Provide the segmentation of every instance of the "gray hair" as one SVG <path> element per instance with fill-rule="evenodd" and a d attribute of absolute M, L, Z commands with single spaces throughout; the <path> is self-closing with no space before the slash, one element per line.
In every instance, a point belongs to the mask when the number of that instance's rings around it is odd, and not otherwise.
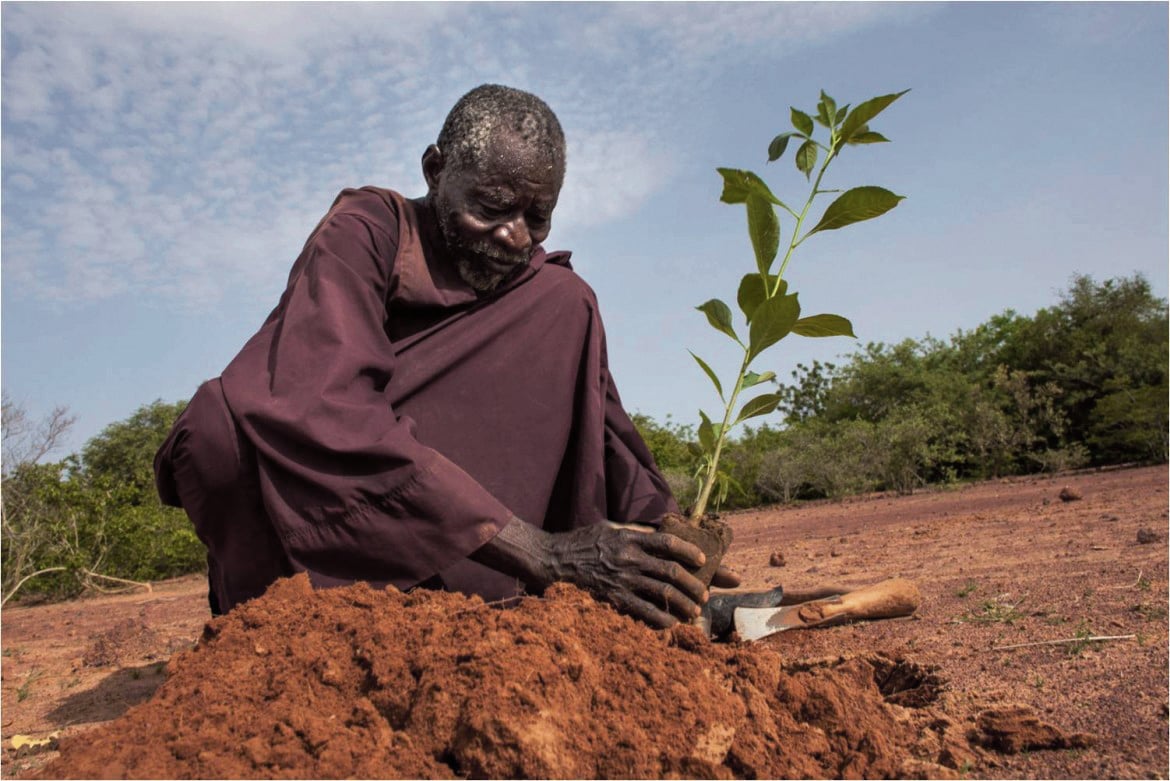
<path fill-rule="evenodd" d="M 460 98 L 449 113 L 439 134 L 437 145 L 447 161 L 461 168 L 476 165 L 483 159 L 490 141 L 498 130 L 510 130 L 524 143 L 547 154 L 551 162 L 563 171 L 565 163 L 565 139 L 558 119 L 546 103 L 538 97 L 528 92 L 496 84 L 485 84 L 473 89 Z"/>

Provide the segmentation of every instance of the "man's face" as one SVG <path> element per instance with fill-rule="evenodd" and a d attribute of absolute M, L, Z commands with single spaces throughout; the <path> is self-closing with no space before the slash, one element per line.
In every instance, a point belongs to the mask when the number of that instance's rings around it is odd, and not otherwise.
<path fill-rule="evenodd" d="M 462 278 L 477 291 L 490 292 L 528 263 L 534 248 L 548 236 L 564 172 L 542 152 L 517 142 L 508 133 L 498 133 L 479 163 L 462 168 L 445 161 L 441 163 L 424 155 L 424 169 L 441 234 Z"/>

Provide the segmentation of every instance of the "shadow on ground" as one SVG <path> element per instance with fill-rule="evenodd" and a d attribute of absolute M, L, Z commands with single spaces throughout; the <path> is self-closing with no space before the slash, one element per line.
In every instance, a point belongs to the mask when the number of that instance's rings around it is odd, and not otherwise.
<path fill-rule="evenodd" d="M 94 687 L 71 695 L 46 715 L 57 728 L 78 724 L 104 722 L 118 717 L 131 707 L 149 699 L 166 678 L 166 662 L 156 662 L 135 667 L 121 668 L 104 678 Z"/>

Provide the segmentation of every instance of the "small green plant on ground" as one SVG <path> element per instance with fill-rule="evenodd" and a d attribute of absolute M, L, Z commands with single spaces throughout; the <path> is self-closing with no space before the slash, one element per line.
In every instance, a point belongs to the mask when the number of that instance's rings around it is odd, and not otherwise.
<path fill-rule="evenodd" d="M 25 681 L 17 690 L 17 701 L 22 702 L 28 697 L 31 692 L 32 684 L 43 675 L 43 671 L 39 670 L 33 670 L 27 677 Z"/>
<path fill-rule="evenodd" d="M 981 623 L 1001 623 L 1012 624 L 1025 616 L 1018 609 L 1020 602 L 1009 603 L 1006 596 L 1001 596 L 983 602 L 977 610 L 968 611 L 959 621 Z"/>
<path fill-rule="evenodd" d="M 790 119 L 795 130 L 777 135 L 768 146 L 768 163 L 780 159 L 793 139 L 800 143 L 794 157 L 796 167 L 813 185 L 799 212 L 775 196 L 761 178 L 751 171 L 726 168 L 717 169 L 723 178 L 722 202 L 746 206 L 748 231 L 758 270 L 742 277 L 736 299 L 748 327 L 746 344 L 734 328 L 731 307 L 715 297 L 696 308 L 705 314 L 710 325 L 734 341 L 742 351 L 742 362 L 728 392 L 708 363 L 692 352 L 692 356 L 713 384 L 725 408 L 719 423 L 700 410 L 699 441 L 693 452 L 699 463 L 696 475 L 700 488 L 690 516 L 694 519 L 702 518 L 713 493 L 717 505 L 724 500 L 735 483 L 731 475 L 719 469 L 719 460 L 731 429 L 745 420 L 774 412 L 782 400 L 780 393 L 761 393 L 737 408 L 741 392 L 776 378 L 774 372 L 756 373 L 749 368 L 759 355 L 792 332 L 807 337 L 854 336 L 851 321 L 836 314 L 820 314 L 802 317 L 796 292 L 789 292 L 784 274 L 796 248 L 814 234 L 882 216 L 904 198 L 876 185 L 857 187 L 844 191 L 820 188 L 827 169 L 845 147 L 889 141 L 867 124 L 906 91 L 872 98 L 853 107 L 840 106 L 822 90 L 815 114 L 790 108 Z M 816 196 L 840 193 L 813 226 L 801 233 Z M 782 231 L 777 206 L 794 220 L 785 253 L 776 274 L 771 272 L 780 249 Z M 813 138 L 817 123 L 828 132 L 827 144 Z"/>
<path fill-rule="evenodd" d="M 978 584 L 973 580 L 968 580 L 966 584 L 963 587 L 956 591 L 956 596 L 960 598 L 965 598 L 977 590 Z"/>
<path fill-rule="evenodd" d="M 1067 654 L 1071 657 L 1079 657 L 1090 644 L 1095 634 L 1089 625 L 1085 621 L 1081 621 L 1075 635 L 1076 639 L 1067 645 Z"/>

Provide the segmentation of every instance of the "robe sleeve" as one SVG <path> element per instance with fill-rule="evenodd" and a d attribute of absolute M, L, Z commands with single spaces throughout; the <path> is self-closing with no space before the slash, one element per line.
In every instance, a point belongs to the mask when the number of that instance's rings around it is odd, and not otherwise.
<path fill-rule="evenodd" d="M 263 504 L 295 568 L 307 570 L 323 583 L 368 580 L 409 588 L 466 556 L 492 538 L 511 519 L 511 512 L 457 465 L 416 439 L 412 419 L 397 415 L 389 401 L 388 387 L 395 370 L 394 348 L 384 328 L 392 264 L 398 241 L 396 226 L 360 205 L 352 209 L 336 208 L 318 226 L 294 266 L 288 286 L 276 311 L 223 373 L 223 387 L 232 415 L 257 452 Z"/>
<path fill-rule="evenodd" d="M 605 476 L 607 499 L 607 519 L 622 523 L 647 523 L 657 526 L 664 513 L 680 513 L 679 507 L 665 479 L 659 470 L 650 451 L 623 407 L 615 385 L 603 357 L 602 378 L 606 391 L 604 432 L 605 442 Z"/>

